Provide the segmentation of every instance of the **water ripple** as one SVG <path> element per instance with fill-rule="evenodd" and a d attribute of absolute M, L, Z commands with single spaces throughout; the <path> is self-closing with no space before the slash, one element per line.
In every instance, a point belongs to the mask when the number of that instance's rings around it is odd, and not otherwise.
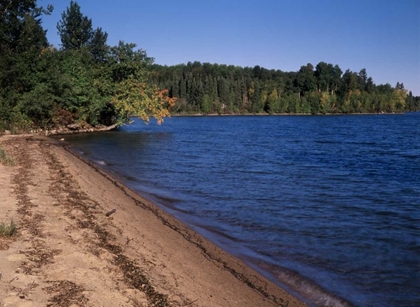
<path fill-rule="evenodd" d="M 390 115 L 386 116 L 270 117 L 228 117 L 174 118 L 166 120 L 164 126 L 144 125 L 138 121 L 120 131 L 67 137 L 67 141 L 91 159 L 104 162 L 101 166 L 122 176 L 128 185 L 158 202 L 198 231 L 247 261 L 280 284 L 300 295 L 314 306 L 417 306 L 420 301 L 420 237 L 420 115 Z"/>

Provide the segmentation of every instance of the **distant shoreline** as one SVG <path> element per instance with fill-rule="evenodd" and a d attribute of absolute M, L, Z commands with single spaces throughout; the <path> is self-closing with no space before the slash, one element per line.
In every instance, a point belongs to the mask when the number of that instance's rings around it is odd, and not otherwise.
<path fill-rule="evenodd" d="M 237 113 L 230 113 L 232 114 L 225 113 L 221 114 L 215 113 L 203 114 L 205 113 L 181 113 L 171 114 L 171 117 L 204 117 L 209 116 L 207 117 L 228 116 L 342 116 L 365 115 L 403 115 L 407 113 L 412 113 L 410 112 L 401 112 L 399 113 L 345 113 L 327 113 L 323 114 L 321 113 L 317 114 L 303 113 L 271 113 L 273 114 L 267 113 L 243 113 L 245 114 Z M 414 113 L 416 112 L 411 112 Z"/>
<path fill-rule="evenodd" d="M 222 114 L 214 113 L 205 114 L 201 113 L 180 113 L 172 114 L 168 117 L 219 117 L 241 116 L 245 117 L 258 116 L 352 116 L 375 115 L 403 115 L 409 113 L 420 113 L 420 110 L 415 112 L 386 113 L 350 113 L 346 114 L 340 113 L 311 114 L 307 113 L 271 113 L 273 114 L 265 113 L 232 113 L 230 114 L 226 113 Z M 60 135 L 75 134 L 84 133 L 99 132 L 110 131 L 118 128 L 117 124 L 114 124 L 110 126 L 103 126 L 83 128 L 74 128 L 70 129 L 66 127 L 60 127 L 46 130 L 42 129 L 33 129 L 28 132 L 12 133 L 8 130 L 0 131 L 0 135 L 21 134 L 43 135 L 47 136 L 54 135 L 58 136 Z M 76 126 L 79 124 L 73 124 L 69 126 Z M 136 117 L 135 115 L 130 117 Z"/>

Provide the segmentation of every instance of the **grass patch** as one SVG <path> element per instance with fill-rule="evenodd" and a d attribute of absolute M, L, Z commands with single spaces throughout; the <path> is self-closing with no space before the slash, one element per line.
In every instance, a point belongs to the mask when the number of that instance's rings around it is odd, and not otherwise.
<path fill-rule="evenodd" d="M 5 223 L 0 223 L 0 237 L 10 237 L 14 236 L 17 232 L 17 230 L 16 226 L 12 220 L 9 225 Z"/>
<path fill-rule="evenodd" d="M 1 147 L 0 149 L 0 163 L 7 166 L 14 166 L 15 164 L 14 160 L 8 156 L 7 156 L 5 152 Z"/>

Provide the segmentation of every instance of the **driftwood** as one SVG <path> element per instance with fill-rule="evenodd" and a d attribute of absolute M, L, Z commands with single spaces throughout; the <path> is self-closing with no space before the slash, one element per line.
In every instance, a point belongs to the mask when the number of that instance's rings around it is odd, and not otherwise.
<path fill-rule="evenodd" d="M 118 127 L 118 124 L 114 124 L 110 126 L 91 127 L 85 128 L 80 127 L 78 124 L 74 124 L 70 125 L 65 126 L 67 127 L 62 127 L 57 129 L 49 130 L 47 130 L 44 132 L 46 136 L 53 135 L 57 135 L 72 134 L 81 133 L 96 132 L 107 131 L 112 130 Z"/>
<path fill-rule="evenodd" d="M 108 217 L 115 213 L 116 211 L 116 209 L 114 209 L 106 213 L 107 218 Z"/>

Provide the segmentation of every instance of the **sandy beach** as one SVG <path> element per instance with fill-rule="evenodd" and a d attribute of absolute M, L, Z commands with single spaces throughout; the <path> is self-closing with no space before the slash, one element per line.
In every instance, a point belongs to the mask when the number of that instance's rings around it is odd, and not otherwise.
<path fill-rule="evenodd" d="M 273 306 L 294 307 L 306 305 L 237 259 L 193 231 L 157 206 L 135 193 L 95 166 L 70 152 L 60 142 L 42 136 L 0 136 L 0 147 L 15 161 L 15 166 L 0 165 L 0 223 L 9 223 L 13 220 L 19 230 L 13 238 L 0 237 L 0 306 L 193 306 Z M 113 210 L 113 215 L 105 215 Z"/>

